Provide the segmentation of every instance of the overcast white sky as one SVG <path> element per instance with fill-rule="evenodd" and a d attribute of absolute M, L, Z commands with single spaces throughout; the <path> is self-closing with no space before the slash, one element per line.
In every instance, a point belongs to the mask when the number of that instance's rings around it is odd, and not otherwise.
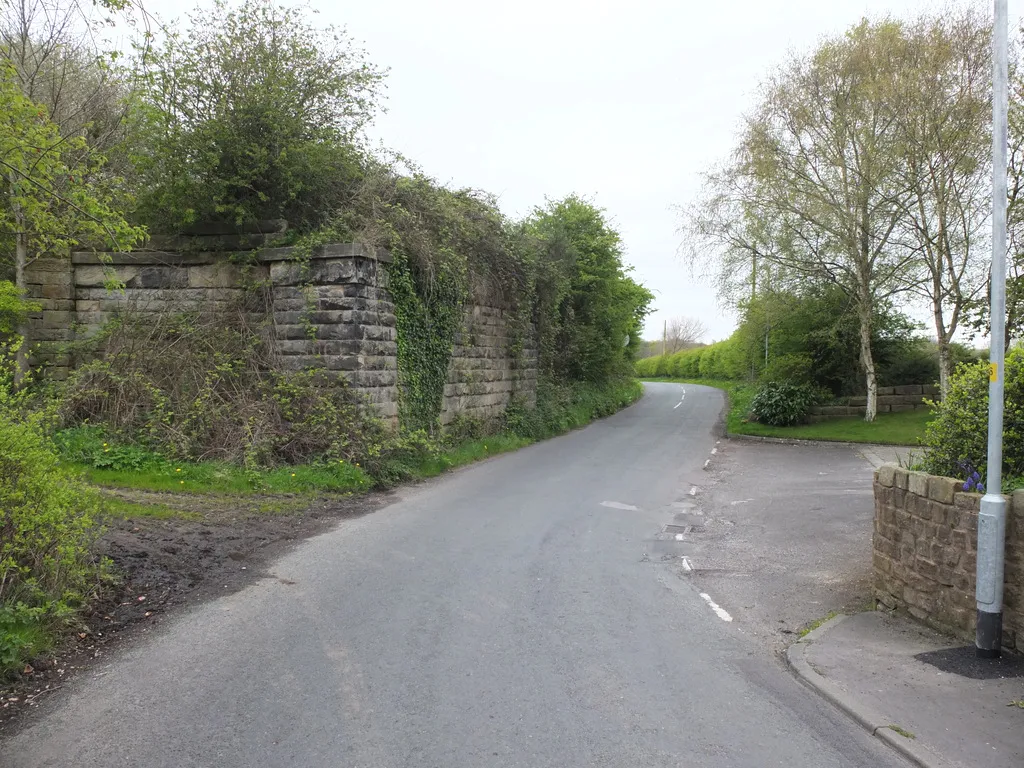
<path fill-rule="evenodd" d="M 678 219 L 671 206 L 689 202 L 699 190 L 701 172 L 730 151 L 741 115 L 753 104 L 761 78 L 790 48 L 809 49 L 820 36 L 840 32 L 866 15 L 908 17 L 938 5 L 928 0 L 522 0 L 502 4 L 476 0 L 312 0 L 324 22 L 345 26 L 378 66 L 390 67 L 386 106 L 371 135 L 417 162 L 424 171 L 443 182 L 495 192 L 507 214 L 524 214 L 546 198 L 582 193 L 606 208 L 621 233 L 636 277 L 655 292 L 655 310 L 647 321 L 647 338 L 659 337 L 663 319 L 676 315 L 699 316 L 710 329 L 708 341 L 729 335 L 735 319 L 721 310 L 710 288 L 691 277 L 676 257 Z M 147 0 L 145 7 L 168 21 L 194 6 L 180 0 Z M 1011 28 L 1024 10 L 1024 0 L 1010 0 Z M 976 0 L 980 8 L 991 10 L 992 0 Z"/>

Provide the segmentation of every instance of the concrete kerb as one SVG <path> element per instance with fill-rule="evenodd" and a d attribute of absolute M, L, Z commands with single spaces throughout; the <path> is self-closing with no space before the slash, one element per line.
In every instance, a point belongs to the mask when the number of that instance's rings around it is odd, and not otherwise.
<path fill-rule="evenodd" d="M 840 614 L 828 620 L 789 647 L 784 654 L 789 667 L 799 680 L 852 718 L 869 732 L 921 768 L 952 768 L 951 764 L 941 759 L 912 740 L 897 733 L 890 728 L 890 720 L 858 702 L 844 690 L 814 669 L 806 657 L 809 646 L 819 640 L 830 630 L 846 619 L 847 615 Z"/>

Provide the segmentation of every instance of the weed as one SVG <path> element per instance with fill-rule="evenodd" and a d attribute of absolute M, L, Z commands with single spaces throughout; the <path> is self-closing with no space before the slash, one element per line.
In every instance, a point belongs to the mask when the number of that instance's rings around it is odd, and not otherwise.
<path fill-rule="evenodd" d="M 885 727 L 904 737 L 908 739 L 916 739 L 915 734 L 904 729 L 897 725 L 893 724 L 890 724 Z"/>
<path fill-rule="evenodd" d="M 802 629 L 800 630 L 799 635 L 802 638 L 807 636 L 811 632 L 823 625 L 823 624 L 840 614 L 836 611 L 830 611 L 829 613 L 822 617 L 811 622 Z"/>

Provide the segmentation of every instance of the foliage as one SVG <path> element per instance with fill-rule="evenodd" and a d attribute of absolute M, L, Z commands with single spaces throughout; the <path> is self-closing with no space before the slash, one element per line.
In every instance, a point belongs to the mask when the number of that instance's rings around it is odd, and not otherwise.
<path fill-rule="evenodd" d="M 534 316 L 537 328 L 541 371 L 562 379 L 601 383 L 629 373 L 629 365 L 640 344 L 641 324 L 654 295 L 629 277 L 630 269 L 623 264 L 620 236 L 607 224 L 603 211 L 580 197 L 571 196 L 536 210 L 527 224 L 527 233 L 537 244 L 539 252 L 537 257 L 546 269 L 536 279 L 537 305 Z"/>
<path fill-rule="evenodd" d="M 987 469 L 987 432 L 989 369 L 987 361 L 961 366 L 953 377 L 950 391 L 941 403 L 934 404 L 935 418 L 928 428 L 925 439 L 928 449 L 924 458 L 925 467 L 930 473 L 953 477 L 963 477 L 963 466 L 967 462 L 984 476 Z M 1003 445 L 1003 474 L 1007 479 L 1024 476 L 1024 349 L 1016 348 L 1006 355 L 1004 383 L 1005 387 Z"/>
<path fill-rule="evenodd" d="M 787 382 L 769 382 L 762 385 L 751 402 L 750 406 L 752 415 L 760 422 L 774 426 L 791 426 L 806 422 L 810 407 L 814 405 L 818 399 L 813 389 L 809 385 Z"/>
<path fill-rule="evenodd" d="M 507 407 L 504 417 L 504 428 L 513 434 L 534 440 L 545 439 L 584 426 L 595 419 L 610 415 L 638 400 L 643 392 L 642 386 L 632 378 L 620 378 L 599 385 L 587 382 L 555 383 L 545 379 L 539 383 L 536 406 L 531 408 L 521 401 L 514 401 Z"/>
<path fill-rule="evenodd" d="M 72 618 L 75 608 L 82 604 L 99 584 L 105 566 L 90 553 L 89 546 L 98 533 L 93 522 L 98 509 L 98 497 L 70 471 L 63 467 L 44 433 L 44 422 L 41 415 L 25 416 L 20 409 L 11 409 L 9 400 L 0 397 L 0 507 L 0 672 L 5 672 L 41 650 L 49 629 Z M 6 374 L 0 388 L 9 387 L 10 376 Z"/>
<path fill-rule="evenodd" d="M 106 157 L 89 147 L 82 137 L 63 136 L 44 108 L 24 96 L 9 65 L 3 62 L 0 66 L 0 187 L 3 203 L 0 207 L 0 253 L 9 264 L 14 257 L 12 244 L 21 232 L 27 254 L 58 251 L 82 242 L 100 247 L 129 247 L 143 236 L 142 230 L 128 225 L 121 212 L 128 203 L 120 180 L 105 170 Z"/>
<path fill-rule="evenodd" d="M 366 62 L 366 58 L 341 29 L 315 27 L 309 22 L 306 9 L 273 4 L 267 0 L 247 0 L 237 7 L 219 0 L 210 8 L 191 13 L 188 33 L 174 30 L 139 63 L 146 71 L 144 150 L 138 159 L 145 180 L 139 215 L 154 226 L 166 230 L 206 221 L 237 223 L 282 217 L 304 230 L 322 224 L 349 185 L 361 176 L 361 158 L 352 144 L 375 111 L 383 73 Z"/>
<path fill-rule="evenodd" d="M 39 306 L 37 302 L 24 299 L 22 293 L 13 283 L 0 279 L 0 343 L 6 337 L 16 333 L 17 329 L 25 322 L 29 313 L 37 310 Z"/>
<path fill-rule="evenodd" d="M 230 310 L 144 316 L 127 315 L 109 327 L 101 339 L 100 357 L 79 367 L 66 386 L 60 408 L 67 424 L 102 423 L 119 442 L 136 443 L 173 459 L 233 461 L 256 467 L 303 463 L 323 459 L 352 461 L 385 439 L 385 426 L 370 415 L 342 378 L 332 378 L 322 370 L 279 371 L 257 307 L 238 306 Z"/>

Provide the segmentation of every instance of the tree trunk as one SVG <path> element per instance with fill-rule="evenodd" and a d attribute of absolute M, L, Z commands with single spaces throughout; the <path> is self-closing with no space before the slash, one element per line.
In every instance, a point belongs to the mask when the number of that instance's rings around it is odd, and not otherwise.
<path fill-rule="evenodd" d="M 941 301 L 942 291 L 937 279 L 933 285 L 932 297 L 933 301 L 933 316 L 937 342 L 941 398 L 945 399 L 950 385 L 952 373 L 952 360 L 950 344 L 951 333 L 947 330 Z M 956 312 L 954 312 L 952 324 L 956 324 Z"/>
<path fill-rule="evenodd" d="M 25 224 L 22 217 L 16 213 L 15 217 L 17 229 L 15 248 L 15 286 L 23 297 L 26 292 L 26 271 L 28 259 L 28 235 L 25 229 Z M 17 334 L 20 338 L 16 353 L 16 365 L 14 375 L 14 384 L 17 389 L 23 385 L 28 372 L 28 332 L 27 321 L 22 320 L 16 329 Z"/>
<path fill-rule="evenodd" d="M 939 335 L 938 340 L 939 371 L 940 379 L 940 395 L 942 399 L 946 398 L 950 389 L 953 370 L 952 356 L 951 352 L 950 341 L 943 335 Z"/>
<path fill-rule="evenodd" d="M 864 297 L 860 297 L 858 310 L 860 322 L 860 347 L 861 361 L 864 367 L 866 379 L 867 398 L 865 416 L 865 421 L 872 422 L 877 414 L 877 378 L 871 343 L 872 317 L 870 301 Z"/>

